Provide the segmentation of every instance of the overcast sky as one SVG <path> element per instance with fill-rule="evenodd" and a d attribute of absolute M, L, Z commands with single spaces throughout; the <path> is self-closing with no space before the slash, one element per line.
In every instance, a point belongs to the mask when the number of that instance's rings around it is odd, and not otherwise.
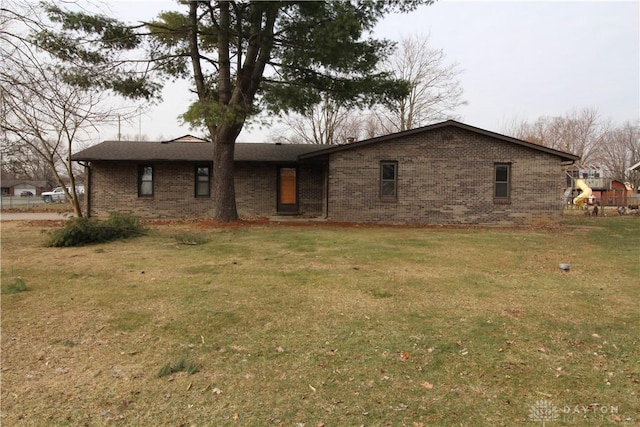
<path fill-rule="evenodd" d="M 458 111 L 464 123 L 498 132 L 505 131 L 507 124 L 514 119 L 532 121 L 541 116 L 562 115 L 584 107 L 596 108 L 602 117 L 619 123 L 638 120 L 640 115 L 640 1 L 611 2 L 559 1 L 445 1 L 422 7 L 412 13 L 388 16 L 376 27 L 375 36 L 395 40 L 414 34 L 429 34 L 432 47 L 444 50 L 449 62 L 457 62 L 462 72 L 460 77 L 467 104 Z M 198 133 L 178 124 L 177 116 L 185 110 L 191 99 L 188 83 L 178 83 L 165 87 L 164 102 L 144 113 L 139 123 L 123 125 L 122 133 L 133 137 L 139 130 L 150 139 L 170 139 L 189 133 Z M 140 0 L 110 2 L 112 14 L 126 21 L 144 20 L 156 16 L 159 11 L 173 9 L 175 4 L 169 1 L 149 1 Z M 272 127 L 253 128 L 240 134 L 238 142 L 267 142 L 277 124 Z M 102 139 L 114 138 L 118 129 L 103 131 Z"/>

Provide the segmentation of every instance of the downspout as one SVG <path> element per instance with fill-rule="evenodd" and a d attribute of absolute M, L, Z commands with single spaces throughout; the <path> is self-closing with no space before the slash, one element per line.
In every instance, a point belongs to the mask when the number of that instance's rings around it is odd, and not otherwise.
<path fill-rule="evenodd" d="M 575 161 L 571 160 L 569 161 L 565 161 L 561 162 L 561 166 L 564 167 L 573 166 L 575 163 Z M 575 179 L 572 175 L 571 176 L 567 170 L 565 170 L 565 175 L 572 179 L 572 184 Z"/>
<path fill-rule="evenodd" d="M 79 164 L 85 168 L 85 175 L 86 179 L 85 186 L 85 193 L 84 191 L 85 201 L 84 205 L 85 211 L 85 217 L 88 218 L 90 217 L 91 207 L 91 170 L 90 163 L 85 163 L 78 161 Z"/>
<path fill-rule="evenodd" d="M 575 184 L 576 178 L 571 175 L 566 169 L 564 174 L 571 179 L 571 187 L 565 189 L 562 199 L 563 207 L 563 210 L 569 202 L 573 200 L 573 191 L 576 185 Z M 562 161 L 561 164 L 562 167 L 567 167 L 571 166 L 575 164 L 575 160 L 571 160 L 567 161 Z"/>
<path fill-rule="evenodd" d="M 325 212 L 324 219 L 328 219 L 329 217 L 329 176 L 330 162 L 327 162 L 327 165 L 325 169 L 324 178 L 325 208 Z"/>

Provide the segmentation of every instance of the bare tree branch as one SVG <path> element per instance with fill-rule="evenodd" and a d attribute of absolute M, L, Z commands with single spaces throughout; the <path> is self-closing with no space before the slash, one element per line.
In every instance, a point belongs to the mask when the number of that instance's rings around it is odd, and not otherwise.
<path fill-rule="evenodd" d="M 39 160 L 33 164 L 45 163 L 49 170 L 48 177 L 52 177 L 65 191 L 66 197 L 71 203 L 77 216 L 82 216 L 82 211 L 76 191 L 76 167 L 71 160 L 72 150 L 79 144 L 90 139 L 90 135 L 97 125 L 112 122 L 117 118 L 117 111 L 106 101 L 106 93 L 83 90 L 65 83 L 64 76 L 59 73 L 55 62 L 46 54 L 37 50 L 24 33 L 27 29 L 46 26 L 44 20 L 39 20 L 37 10 L 26 4 L 13 4 L 12 13 L 2 12 L 0 39 L 0 54 L 4 59 L 0 64 L 0 103 L 2 114 L 0 118 L 0 130 L 3 136 L 3 161 L 12 162 L 22 166 L 26 175 L 28 169 L 25 165 L 36 155 Z M 24 7 L 22 14 L 18 12 L 20 6 Z M 65 179 L 69 179 L 68 191 Z"/>
<path fill-rule="evenodd" d="M 467 103 L 463 99 L 463 91 L 458 77 L 461 72 L 457 63 L 447 63 L 446 55 L 442 49 L 431 48 L 429 36 L 415 35 L 403 38 L 400 42 L 398 51 L 385 62 L 384 70 L 392 73 L 395 77 L 408 81 L 410 85 L 410 93 L 391 108 L 375 110 L 385 132 L 394 132 L 406 130 L 444 120 L 457 118 L 456 109 Z"/>
<path fill-rule="evenodd" d="M 634 123 L 628 122 L 621 125 L 602 120 L 597 110 L 593 108 L 583 108 L 564 115 L 551 117 L 547 116 L 541 117 L 533 122 L 521 121 L 513 121 L 504 132 L 516 137 L 537 144 L 579 155 L 581 159 L 577 164 L 580 169 L 601 169 L 607 172 L 608 177 L 622 182 L 631 183 L 634 189 L 638 189 L 640 182 L 640 174 L 627 170 L 632 165 L 640 160 L 640 122 Z"/>

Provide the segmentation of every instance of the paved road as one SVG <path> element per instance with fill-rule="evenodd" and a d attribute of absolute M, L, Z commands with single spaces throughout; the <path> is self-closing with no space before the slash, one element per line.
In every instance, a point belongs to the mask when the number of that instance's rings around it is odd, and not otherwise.
<path fill-rule="evenodd" d="M 2 212 L 0 215 L 0 221 L 21 221 L 44 220 L 64 220 L 69 218 L 74 215 L 67 213 L 63 213 L 65 214 L 49 212 L 49 213 L 13 212 Z"/>

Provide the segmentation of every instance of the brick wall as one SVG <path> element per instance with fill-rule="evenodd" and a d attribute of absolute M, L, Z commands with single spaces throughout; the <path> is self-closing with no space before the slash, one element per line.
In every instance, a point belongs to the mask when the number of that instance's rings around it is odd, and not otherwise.
<path fill-rule="evenodd" d="M 458 128 L 443 128 L 393 141 L 364 146 L 331 154 L 328 181 L 328 219 L 343 221 L 377 221 L 393 223 L 456 224 L 523 224 L 539 219 L 559 216 L 562 209 L 561 201 L 563 178 L 558 157 Z M 380 197 L 380 161 L 398 161 L 397 197 L 390 202 Z M 494 163 L 511 163 L 511 186 L 509 203 L 494 203 Z"/>
<path fill-rule="evenodd" d="M 234 177 L 236 196 L 236 202 L 238 213 L 242 218 L 248 218 L 275 215 L 276 211 L 277 172 L 278 170 L 276 164 L 240 163 L 235 165 Z"/>
<path fill-rule="evenodd" d="M 99 162 L 92 165 L 90 199 L 91 217 L 106 217 L 112 212 L 130 213 L 145 218 L 168 218 L 205 217 L 213 215 L 212 197 L 195 197 L 195 189 L 194 164 L 162 163 L 154 163 L 154 197 L 138 197 L 138 163 L 125 163 Z M 277 215 L 277 181 L 278 165 L 263 163 L 235 163 L 235 181 L 236 201 L 238 213 L 242 218 Z M 316 216 L 322 214 L 322 202 L 323 180 L 322 167 L 315 165 L 306 165 L 298 169 L 298 186 L 300 213 Z"/>
<path fill-rule="evenodd" d="M 90 216 L 103 217 L 113 212 L 130 213 L 141 217 L 166 218 L 208 216 L 212 213 L 211 197 L 195 197 L 195 172 L 193 164 L 154 163 L 154 197 L 138 197 L 137 179 L 138 175 L 138 163 L 105 162 L 93 164 L 91 169 L 90 190 Z"/>
<path fill-rule="evenodd" d="M 324 170 L 324 166 L 315 164 L 301 164 L 298 169 L 298 186 L 299 212 L 303 215 L 317 217 L 323 215 L 324 209 L 324 184 L 325 177 Z"/>
<path fill-rule="evenodd" d="M 561 197 L 564 183 L 559 157 L 455 127 L 445 127 L 378 144 L 372 144 L 332 153 L 327 172 L 324 165 L 304 162 L 298 166 L 298 181 L 299 213 L 309 216 L 324 216 L 337 221 L 376 221 L 388 223 L 455 224 L 523 224 L 540 219 L 557 217 L 562 211 Z M 137 163 L 102 163 L 92 164 L 90 195 L 91 216 L 103 217 L 112 212 L 127 212 L 143 217 L 207 217 L 213 214 L 211 197 L 195 197 L 194 164 L 158 163 L 154 165 L 154 197 L 137 197 Z M 277 164 L 257 163 L 236 163 L 235 180 L 237 208 L 241 217 L 271 216 L 277 213 Z M 390 201 L 380 198 L 380 161 L 396 161 L 398 166 L 397 197 Z M 495 203 L 494 198 L 494 166 L 497 162 L 511 164 L 509 203 Z"/>

